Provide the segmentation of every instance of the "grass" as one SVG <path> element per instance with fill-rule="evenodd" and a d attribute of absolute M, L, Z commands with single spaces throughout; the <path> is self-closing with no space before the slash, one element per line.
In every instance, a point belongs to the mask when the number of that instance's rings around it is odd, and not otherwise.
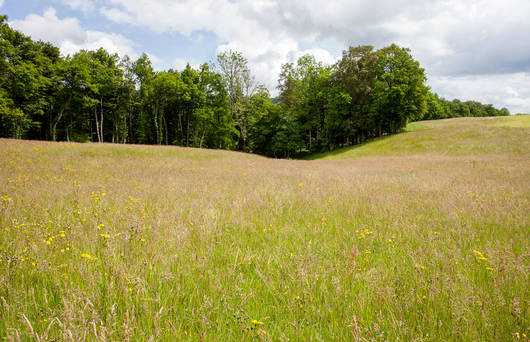
<path fill-rule="evenodd" d="M 530 116 L 524 115 L 509 117 L 477 118 L 462 118 L 417 122 L 409 124 L 405 129 L 405 133 L 382 137 L 366 143 L 310 156 L 308 159 L 345 159 L 361 157 L 390 156 L 435 155 L 464 156 L 477 155 L 511 155 L 518 156 L 525 155 L 530 149 L 530 142 L 528 130 L 530 126 Z"/>
<path fill-rule="evenodd" d="M 9 340 L 252 341 L 412 340 L 421 341 L 458 340 L 474 341 L 529 340 L 529 171 L 529 128 L 492 125 L 486 120 L 462 119 L 420 123 L 426 127 L 358 147 L 333 156 L 342 159 L 305 161 L 275 160 L 234 152 L 162 147 L 52 143 L 0 139 L 0 337 Z"/>

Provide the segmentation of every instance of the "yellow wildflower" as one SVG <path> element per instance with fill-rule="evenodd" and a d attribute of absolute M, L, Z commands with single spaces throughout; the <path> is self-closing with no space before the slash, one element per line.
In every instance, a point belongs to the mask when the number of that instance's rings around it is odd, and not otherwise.
<path fill-rule="evenodd" d="M 83 254 L 82 252 L 81 257 L 89 260 L 97 260 L 97 257 L 94 257 L 88 254 L 84 253 Z"/>

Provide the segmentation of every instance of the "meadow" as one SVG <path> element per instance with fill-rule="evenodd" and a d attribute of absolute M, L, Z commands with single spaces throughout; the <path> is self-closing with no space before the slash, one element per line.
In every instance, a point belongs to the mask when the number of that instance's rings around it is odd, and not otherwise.
<path fill-rule="evenodd" d="M 527 116 L 504 118 L 468 118 L 421 122 L 409 125 L 406 132 L 354 147 L 315 156 L 315 160 L 277 160 L 236 152 L 160 146 L 58 143 L 0 139 L 0 338 L 11 341 L 387 341 L 493 341 L 528 340 L 530 335 L 529 222 L 530 194 L 530 123 Z"/>

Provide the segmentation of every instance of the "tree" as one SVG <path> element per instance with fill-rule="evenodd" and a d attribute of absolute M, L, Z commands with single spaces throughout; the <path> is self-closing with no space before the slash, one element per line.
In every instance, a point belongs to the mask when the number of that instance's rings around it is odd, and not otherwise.
<path fill-rule="evenodd" d="M 0 131 L 4 134 L 17 138 L 21 138 L 25 135 L 29 138 L 42 138 L 41 133 L 42 123 L 46 113 L 50 108 L 50 100 L 52 81 L 55 75 L 56 64 L 59 59 L 59 50 L 50 44 L 42 42 L 33 42 L 30 37 L 10 28 L 6 22 L 7 16 L 0 16 L 0 86 L 3 90 L 2 95 L 3 109 L 0 122 L 1 126 Z"/>
<path fill-rule="evenodd" d="M 483 116 L 508 115 L 510 111 L 474 101 L 446 100 L 430 92 L 425 85 L 424 71 L 412 57 L 409 50 L 392 45 L 377 51 L 370 46 L 349 47 L 334 66 L 325 66 L 310 55 L 303 56 L 294 63 L 283 64 L 279 78 L 279 98 L 271 99 L 268 90 L 253 79 L 246 58 L 239 52 L 229 51 L 219 54 L 216 65 L 204 64 L 196 70 L 187 65 L 181 72 L 173 70 L 155 72 L 148 56 L 144 54 L 134 62 L 127 56 L 122 58 L 101 48 L 94 51 L 82 50 L 71 56 L 62 57 L 58 48 L 49 43 L 36 41 L 9 27 L 6 16 L 0 16 L 0 137 L 59 140 L 162 144 L 243 150 L 275 157 L 288 157 L 360 143 L 370 138 L 397 132 L 409 121 L 461 116 Z"/>
<path fill-rule="evenodd" d="M 328 120 L 329 123 L 335 123 L 327 129 L 331 133 L 329 140 L 335 144 L 341 142 L 346 145 L 362 142 L 365 138 L 372 135 L 372 131 L 380 119 L 377 112 L 371 110 L 370 105 L 373 99 L 371 95 L 375 87 L 376 79 L 376 65 L 379 55 L 374 51 L 372 46 L 360 46 L 356 47 L 351 47 L 346 51 L 344 51 L 341 59 L 334 67 L 332 75 L 332 85 L 335 87 L 333 108 L 335 108 L 335 113 L 339 114 L 338 118 L 334 120 Z M 341 121 L 343 126 L 341 130 L 337 131 L 337 120 Z M 337 103 L 345 105 L 345 111 L 340 111 L 337 106 Z M 380 125 L 377 134 L 381 135 Z"/>
<path fill-rule="evenodd" d="M 412 120 L 418 120 L 422 118 L 426 110 L 426 96 L 428 89 L 424 83 L 426 79 L 424 71 L 412 57 L 409 49 L 401 48 L 393 44 L 390 46 L 379 50 L 376 66 L 376 82 L 372 93 L 373 109 L 381 115 L 378 121 L 383 127 L 382 129 L 390 133 L 395 133 L 406 125 L 407 121 Z"/>
<path fill-rule="evenodd" d="M 280 91 L 280 105 L 285 108 L 286 112 L 293 116 L 297 123 L 297 127 L 303 131 L 297 133 L 304 142 L 301 147 L 310 151 L 319 151 L 326 142 L 326 138 L 324 135 L 324 125 L 327 108 L 328 97 L 330 81 L 330 68 L 315 60 L 314 56 L 306 55 L 298 59 L 296 66 L 290 63 L 284 64 L 280 76 L 278 88 Z"/>
<path fill-rule="evenodd" d="M 240 150 L 246 151 L 249 128 L 248 118 L 243 110 L 244 103 L 254 92 L 258 86 L 248 67 L 248 62 L 240 52 L 229 50 L 222 53 L 217 56 L 217 63 L 214 68 L 219 72 L 223 79 L 224 85 L 227 91 L 230 110 L 238 132 L 238 146 Z"/>

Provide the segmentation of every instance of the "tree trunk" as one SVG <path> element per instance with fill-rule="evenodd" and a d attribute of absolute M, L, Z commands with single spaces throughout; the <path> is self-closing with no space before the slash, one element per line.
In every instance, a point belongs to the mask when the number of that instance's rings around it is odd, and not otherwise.
<path fill-rule="evenodd" d="M 203 130 L 203 134 L 201 136 L 199 148 L 202 148 L 204 137 L 205 135 Z"/>
<path fill-rule="evenodd" d="M 57 117 L 54 121 L 52 127 L 52 140 L 55 141 L 56 141 L 56 129 L 57 125 L 61 119 L 63 115 L 64 112 L 69 105 L 69 104 L 71 100 L 72 96 L 71 93 L 67 100 L 61 107 L 59 111 L 59 113 Z"/>
<path fill-rule="evenodd" d="M 190 146 L 189 145 L 189 120 L 190 122 L 189 117 L 189 113 L 187 116 L 187 121 L 186 138 L 186 147 Z"/>
<path fill-rule="evenodd" d="M 127 135 L 127 118 L 129 111 L 128 109 L 124 114 L 123 119 L 123 128 L 122 126 L 123 132 L 122 143 L 124 144 L 126 143 Z"/>
<path fill-rule="evenodd" d="M 155 116 L 154 117 L 154 122 L 155 126 L 156 136 L 157 145 L 161 144 L 160 143 L 160 136 L 159 138 L 160 132 L 159 128 L 158 115 L 158 106 L 155 105 L 154 112 Z"/>
<path fill-rule="evenodd" d="M 168 145 L 168 134 L 167 123 L 165 117 L 165 116 L 166 115 L 162 116 L 163 124 L 164 125 L 165 137 L 166 145 Z"/>
<path fill-rule="evenodd" d="M 96 124 L 96 129 L 98 141 L 98 144 L 101 140 L 100 138 L 99 121 L 97 115 L 97 107 L 94 107 L 94 112 Z"/>
<path fill-rule="evenodd" d="M 180 133 L 179 131 L 180 139 L 180 144 L 183 145 L 183 134 L 182 117 L 182 111 L 183 110 L 179 109 L 178 120 L 179 127 Z"/>
<path fill-rule="evenodd" d="M 103 113 L 103 101 L 101 96 L 100 98 L 100 119 L 101 119 L 99 127 L 100 127 L 100 143 L 103 143 L 103 122 L 104 118 Z"/>

